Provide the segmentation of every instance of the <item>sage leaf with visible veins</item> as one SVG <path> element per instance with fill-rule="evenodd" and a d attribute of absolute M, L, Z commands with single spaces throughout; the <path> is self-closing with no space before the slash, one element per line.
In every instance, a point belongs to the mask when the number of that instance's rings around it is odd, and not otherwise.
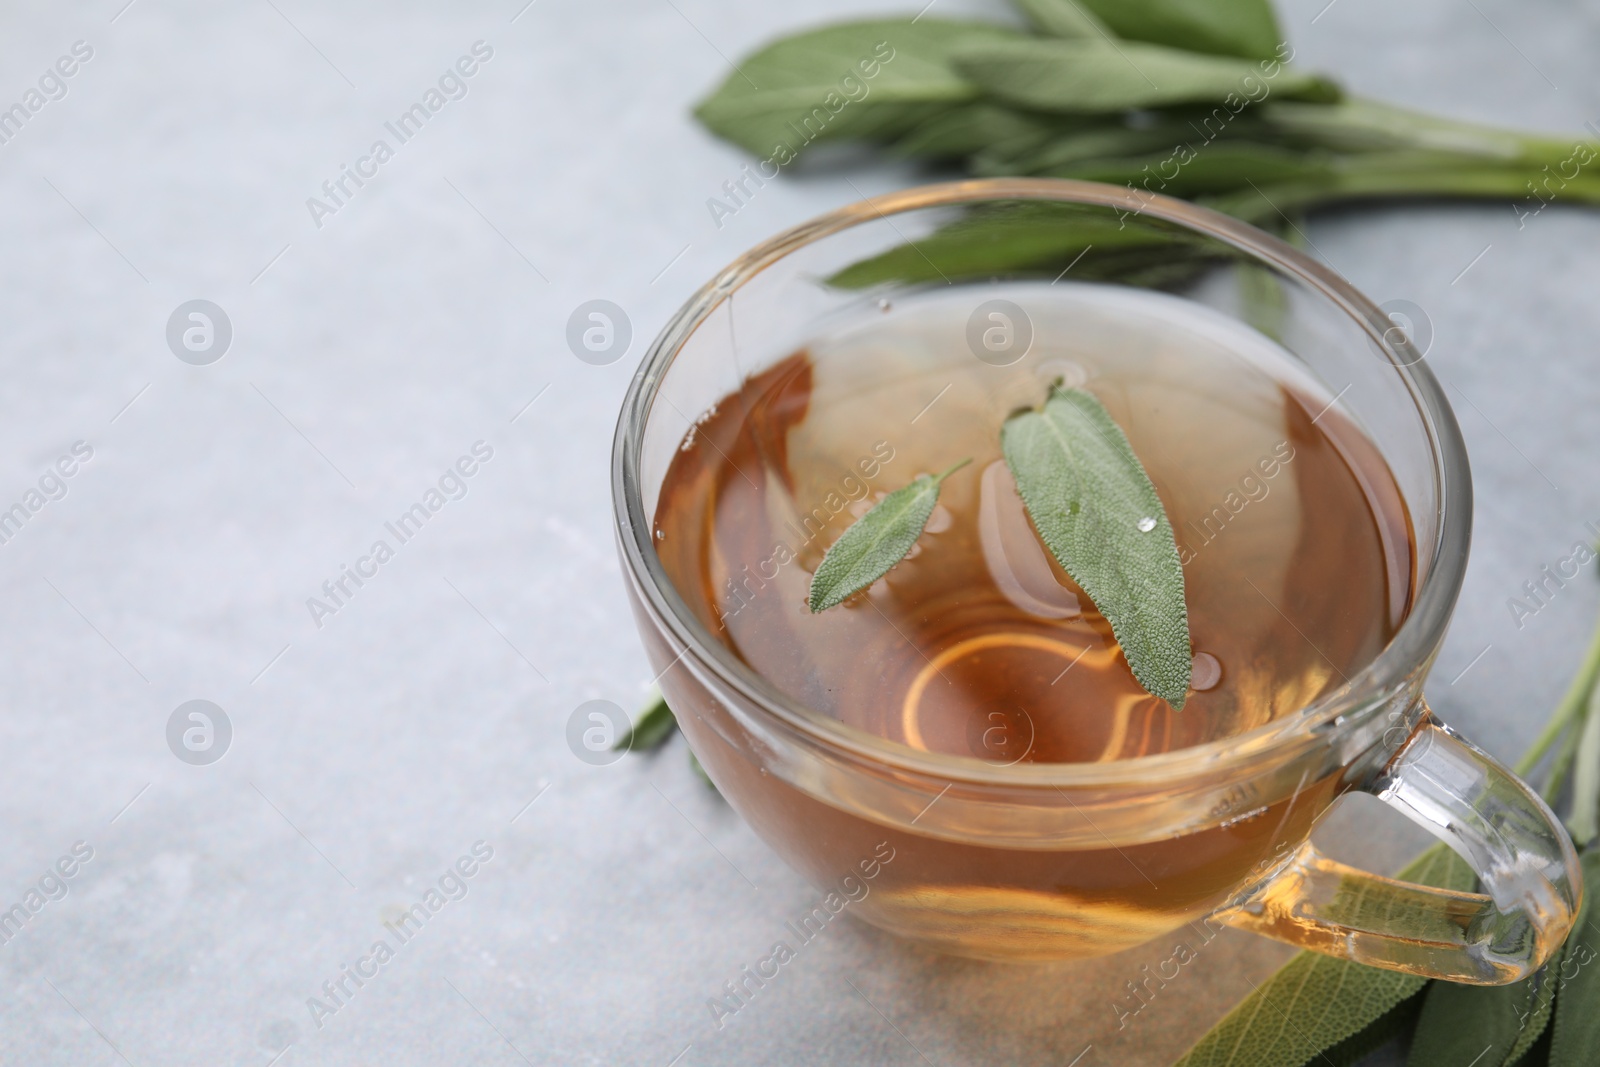
<path fill-rule="evenodd" d="M 1356 1067 L 1366 1061 L 1376 1051 L 1396 1038 L 1409 1034 L 1413 1031 L 1426 991 L 1407 998 L 1361 1030 L 1324 1050 L 1310 1059 L 1301 1067 Z"/>
<path fill-rule="evenodd" d="M 1183 574 L 1172 527 L 1154 487 L 1122 431 L 1099 401 L 1085 390 L 1054 387 L 1042 410 L 1013 415 L 1001 428 L 1002 451 L 1033 524 L 1047 547 L 1107 620 L 1135 677 L 1149 692 L 1181 710 L 1187 696 L 1192 660 Z"/>
<path fill-rule="evenodd" d="M 835 606 L 884 575 L 904 558 L 920 536 L 935 506 L 943 480 L 971 461 L 966 459 L 937 475 L 922 475 L 906 486 L 889 494 L 847 529 L 826 552 L 811 580 L 808 607 L 814 614 Z"/>
<path fill-rule="evenodd" d="M 1556 981 L 1556 967 L 1545 967 L 1519 982 L 1500 986 L 1472 986 L 1443 981 L 1430 982 L 1407 1058 L 1407 1067 L 1457 1067 L 1472 1062 L 1478 1067 L 1506 1067 L 1517 1062 L 1543 1033 L 1549 1022 Z"/>

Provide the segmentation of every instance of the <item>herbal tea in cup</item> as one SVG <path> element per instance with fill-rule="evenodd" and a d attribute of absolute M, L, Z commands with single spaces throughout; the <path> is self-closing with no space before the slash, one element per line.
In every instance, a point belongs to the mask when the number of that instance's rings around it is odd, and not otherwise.
<path fill-rule="evenodd" d="M 937 187 L 834 215 L 761 247 L 703 291 L 659 340 L 635 383 L 618 437 L 619 528 L 642 628 L 671 706 L 717 786 L 770 844 L 819 884 L 834 884 L 886 842 L 894 852 L 852 914 L 950 952 L 990 958 L 1073 958 L 1120 951 L 1205 916 L 1378 965 L 1478 982 L 1509 981 L 1539 964 L 1571 925 L 1574 858 L 1547 810 L 1518 780 L 1432 722 L 1419 690 L 1455 595 L 1465 551 L 1465 467 L 1454 425 L 1430 375 L 1371 323 L 1378 313 L 1326 272 L 1248 227 L 1175 202 L 1130 203 L 1126 193 L 1078 183 L 1003 182 Z M 1320 856 L 1305 842 L 1316 820 L 1348 789 L 1372 790 L 1458 847 L 1485 879 L 1481 896 L 1388 882 Z M 1348 907 L 1348 892 L 1377 892 L 1396 905 L 1373 917 Z"/>

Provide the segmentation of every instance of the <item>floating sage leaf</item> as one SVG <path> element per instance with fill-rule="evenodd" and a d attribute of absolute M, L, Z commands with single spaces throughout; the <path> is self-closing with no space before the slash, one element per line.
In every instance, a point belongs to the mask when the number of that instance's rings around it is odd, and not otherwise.
<path fill-rule="evenodd" d="M 821 612 L 838 604 L 883 576 L 904 558 L 920 536 L 935 506 L 943 479 L 970 462 L 966 459 L 937 475 L 922 475 L 906 486 L 889 494 L 853 524 L 829 547 L 811 579 L 808 604 L 811 612 Z"/>
<path fill-rule="evenodd" d="M 1301 1067 L 1311 1061 L 1321 1065 L 1320 1053 L 1358 1034 L 1424 988 L 1425 978 L 1376 968 L 1304 950 L 1266 980 L 1207 1032 L 1174 1067 Z M 1468 865 L 1442 843 L 1427 850 L 1397 875 L 1400 879 L 1462 892 L 1472 890 L 1476 879 Z M 1368 887 L 1359 884 L 1350 895 L 1364 894 Z"/>
<path fill-rule="evenodd" d="M 660 746 L 669 737 L 676 725 L 675 716 L 658 690 L 628 729 L 617 737 L 612 747 L 613 751 L 650 751 Z"/>
<path fill-rule="evenodd" d="M 1581 857 L 1585 889 L 1585 898 L 1560 959 L 1555 1017 L 1549 1067 L 1591 1067 L 1600 1057 L 1600 960 L 1600 932 L 1593 921 L 1595 897 L 1600 893 L 1600 851 L 1589 851 Z"/>
<path fill-rule="evenodd" d="M 1096 14 L 1117 36 L 1131 40 L 1148 41 L 1193 51 L 1258 59 L 1277 57 L 1284 41 L 1269 0 L 1210 0 L 1198 3 L 1193 0 L 1082 0 L 1082 5 Z"/>
<path fill-rule="evenodd" d="M 1115 43 L 1097 38 L 994 41 L 964 45 L 951 53 L 951 63 L 960 74 L 1002 100 L 1034 109 L 1072 113 L 1107 113 L 1177 104 L 1220 103 L 1232 96 L 1242 103 L 1250 97 L 1246 90 L 1266 85 L 1255 62 L 1197 54 L 1153 44 Z M 1322 76 L 1283 69 L 1269 85 L 1279 99 L 1306 99 L 1327 102 L 1339 99 L 1339 88 Z"/>
<path fill-rule="evenodd" d="M 1192 660 L 1183 574 L 1172 528 L 1156 490 L 1121 429 L 1097 399 L 1085 390 L 1054 387 L 1042 411 L 1027 411 L 1007 419 L 1001 430 L 1001 448 L 1027 510 L 1043 542 L 1107 620 L 1136 679 L 1151 693 L 1181 710 L 1188 692 Z"/>

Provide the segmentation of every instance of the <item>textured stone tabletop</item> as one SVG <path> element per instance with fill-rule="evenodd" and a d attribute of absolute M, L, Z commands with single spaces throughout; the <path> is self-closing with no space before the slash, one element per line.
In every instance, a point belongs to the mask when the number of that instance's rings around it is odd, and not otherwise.
<path fill-rule="evenodd" d="M 10 8 L 0 20 L 0 109 L 44 97 L 0 147 L 1 505 L 28 515 L 1 543 L 0 907 L 37 905 L 0 949 L 0 1062 L 32 1065 L 681 1064 L 1163 1064 L 1287 954 L 1281 947 L 1228 932 L 1121 1032 L 1112 1001 L 1158 948 L 1083 964 L 1019 968 L 940 958 L 850 922 L 834 924 L 720 1030 L 705 1005 L 818 897 L 690 774 L 680 738 L 659 754 L 591 768 L 567 749 L 567 717 L 586 699 L 635 705 L 651 675 L 634 632 L 612 543 L 607 460 L 618 402 L 649 338 L 699 282 L 747 246 L 821 211 L 919 179 L 899 165 L 805 172 L 768 185 L 719 228 L 705 203 L 746 159 L 692 123 L 686 111 L 739 54 L 780 31 L 862 10 L 842 0 L 806 5 L 699 0 L 313 4 L 300 0 L 99 0 Z M 1600 584 L 1576 581 L 1519 628 L 1505 602 L 1600 518 L 1600 369 L 1596 357 L 1600 213 L 1550 209 L 1520 228 L 1508 204 L 1372 208 L 1318 217 L 1308 229 L 1318 254 L 1379 300 L 1412 300 L 1432 323 L 1431 360 L 1456 403 L 1475 466 L 1477 509 L 1472 568 L 1429 694 L 1441 714 L 1498 756 L 1514 757 L 1565 684 L 1600 604 Z M 1281 13 L 1302 59 L 1375 96 L 1471 118 L 1573 133 L 1600 116 L 1600 9 L 1591 3 L 1293 1 Z M 620 362 L 592 367 L 567 350 L 567 318 L 592 298 L 623 307 L 635 336 Z M 1395 827 L 1363 841 L 1362 859 L 1396 866 L 1416 840 Z M 1000 4 L 941 0 L 934 13 L 1009 17 Z M 388 132 L 430 90 L 445 97 L 428 119 Z M 397 537 L 386 526 L 439 499 Z M 434 893 L 426 924 L 402 917 Z"/>

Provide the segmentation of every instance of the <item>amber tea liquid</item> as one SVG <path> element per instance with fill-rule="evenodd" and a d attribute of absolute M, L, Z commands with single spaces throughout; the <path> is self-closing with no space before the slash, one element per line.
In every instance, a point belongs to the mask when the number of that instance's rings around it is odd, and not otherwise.
<path fill-rule="evenodd" d="M 1374 446 L 1280 347 L 1234 320 L 1162 293 L 1068 283 L 929 293 L 849 316 L 718 403 L 687 435 L 667 474 L 656 511 L 656 548 L 674 585 L 715 636 L 774 686 L 813 711 L 910 748 L 1007 764 L 1117 761 L 1229 738 L 1300 709 L 1368 663 L 1392 637 L 1410 606 L 1416 565 L 1408 518 L 1392 475 Z M 830 881 L 887 836 L 899 854 L 861 911 L 887 927 L 970 955 L 1059 956 L 1110 952 L 1213 910 L 1280 839 L 1327 806 L 1333 785 L 1310 783 L 1297 811 L 1267 811 L 1193 835 L 1102 850 L 997 849 L 884 830 L 866 813 L 807 796 L 734 758 L 721 775 L 755 777 L 734 799 L 760 831 L 800 853 L 818 881 Z M 1010 411 L 1039 405 L 1055 380 L 1092 391 L 1126 433 L 1166 506 L 1184 568 L 1194 661 L 1192 691 L 1181 712 L 1145 692 L 1133 677 L 1104 619 L 1037 539 L 999 452 L 999 427 Z M 808 580 L 828 546 L 881 495 L 970 456 L 973 462 L 945 481 L 938 508 L 910 556 L 866 591 L 820 615 L 806 609 Z M 982 363 L 967 345 L 967 321 L 977 301 L 1000 296 L 1026 308 L 1035 337 L 1026 357 L 1007 367 Z M 930 921 L 929 909 L 973 919 Z"/>

